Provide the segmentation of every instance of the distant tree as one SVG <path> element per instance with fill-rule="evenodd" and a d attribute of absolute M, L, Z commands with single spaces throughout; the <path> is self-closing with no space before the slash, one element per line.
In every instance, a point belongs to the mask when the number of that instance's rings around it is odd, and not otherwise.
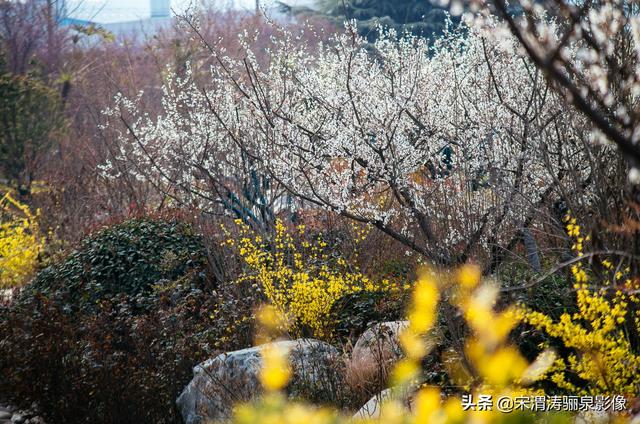
<path fill-rule="evenodd" d="M 45 79 L 54 80 L 64 64 L 63 56 L 67 45 L 68 34 L 65 28 L 57 24 L 58 11 L 62 6 L 62 0 L 36 0 L 14 1 L 0 0 L 0 48 L 4 57 L 6 67 L 9 72 L 16 74 L 25 74 L 37 67 Z"/>
<path fill-rule="evenodd" d="M 51 147 L 55 139 L 55 134 L 63 128 L 63 119 L 61 99 L 58 93 L 33 77 L 22 75 L 2 74 L 0 78 L 0 175 L 19 191 L 21 195 L 29 195 L 38 159 L 42 153 Z"/>
<path fill-rule="evenodd" d="M 62 77 L 68 33 L 56 23 L 62 2 L 57 0 L 27 0 L 19 2 L 0 0 L 0 179 L 17 189 L 21 196 L 29 195 L 38 159 L 42 157 L 41 153 L 49 149 L 63 125 L 63 98 L 68 95 L 70 85 L 69 80 Z M 62 83 L 59 90 L 58 83 Z"/>
<path fill-rule="evenodd" d="M 407 31 L 420 36 L 440 36 L 445 28 L 447 17 L 446 9 L 427 1 L 419 0 L 318 0 L 318 10 L 313 10 L 309 8 L 296 8 L 280 3 L 286 11 L 298 14 L 308 13 L 321 14 L 330 19 L 335 20 L 337 25 L 341 26 L 345 20 L 354 19 L 358 21 L 359 33 L 371 40 L 377 36 L 377 25 L 380 23 L 399 32 Z"/>

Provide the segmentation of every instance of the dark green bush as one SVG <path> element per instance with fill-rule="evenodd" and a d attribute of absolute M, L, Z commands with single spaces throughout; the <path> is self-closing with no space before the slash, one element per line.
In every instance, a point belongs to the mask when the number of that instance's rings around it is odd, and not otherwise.
<path fill-rule="evenodd" d="M 64 292 L 70 305 L 81 308 L 94 306 L 97 302 L 119 294 L 131 296 L 150 293 L 153 285 L 163 281 L 172 281 L 184 275 L 191 270 L 204 268 L 206 261 L 205 251 L 201 237 L 195 234 L 189 225 L 175 221 L 154 220 L 144 218 L 130 220 L 104 229 L 82 241 L 78 249 L 60 263 L 46 268 L 37 275 L 27 293 L 28 297 L 35 291 L 59 295 Z"/>
<path fill-rule="evenodd" d="M 214 281 L 206 264 L 202 240 L 186 225 L 178 222 L 135 219 L 103 230 L 82 242 L 78 250 L 40 274 L 34 283 L 23 292 L 18 300 L 0 308 L 0 398 L 28 408 L 35 401 L 47 423 L 137 423 L 181 423 L 175 400 L 191 378 L 194 365 L 223 351 L 234 350 L 248 346 L 252 339 L 253 297 L 237 284 Z"/>
<path fill-rule="evenodd" d="M 28 406 L 35 401 L 47 423 L 181 423 L 174 400 L 192 376 L 192 367 L 212 353 L 208 343 L 214 336 L 215 327 L 209 317 L 210 299 L 190 295 L 183 296 L 177 304 L 156 307 L 145 314 L 134 314 L 124 296 L 112 302 L 103 302 L 90 314 L 71 315 L 61 303 L 38 295 L 17 307 L 5 311 L 0 319 L 0 344 L 3 353 L 0 358 L 0 368 L 3 378 L 0 396 L 22 406 Z"/>

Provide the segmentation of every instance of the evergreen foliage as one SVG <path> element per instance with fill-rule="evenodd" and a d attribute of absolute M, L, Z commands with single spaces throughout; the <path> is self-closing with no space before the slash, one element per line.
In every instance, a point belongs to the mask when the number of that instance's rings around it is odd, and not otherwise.
<path fill-rule="evenodd" d="M 98 301 L 115 295 L 122 294 L 133 296 L 150 292 L 153 285 L 161 281 L 173 281 L 186 274 L 189 270 L 198 268 L 205 263 L 204 250 L 201 237 L 194 234 L 188 225 L 172 221 L 165 221 L 146 219 L 134 219 L 105 229 L 85 239 L 79 248 L 60 263 L 47 268 L 37 275 L 32 284 L 32 289 L 44 292 L 68 294 L 74 305 L 82 309 L 93 305 Z"/>
<path fill-rule="evenodd" d="M 447 9 L 438 6 L 429 1 L 413 0 L 320 0 L 318 11 L 313 11 L 308 8 L 297 8 L 283 5 L 284 10 L 294 13 L 318 13 L 335 22 L 337 26 L 342 26 L 344 21 L 354 19 L 358 22 L 359 33 L 371 40 L 377 37 L 376 25 L 381 24 L 388 28 L 392 28 L 401 33 L 406 31 L 416 35 L 428 37 L 437 37 L 443 33 L 448 15 Z"/>

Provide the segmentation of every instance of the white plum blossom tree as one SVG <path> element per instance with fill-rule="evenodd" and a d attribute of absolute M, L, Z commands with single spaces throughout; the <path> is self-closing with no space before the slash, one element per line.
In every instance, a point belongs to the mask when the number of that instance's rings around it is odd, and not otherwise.
<path fill-rule="evenodd" d="M 592 139 L 597 142 L 613 143 L 629 163 L 629 176 L 633 183 L 640 183 L 640 5 L 637 1 L 621 0 L 517 0 L 513 1 L 497 0 L 455 0 L 450 6 L 460 13 L 466 8 L 466 20 L 479 27 L 484 26 L 487 21 L 492 22 L 495 32 L 515 39 L 522 51 L 553 83 L 551 87 L 582 113 L 592 130 Z M 497 26 L 495 16 L 501 19 Z"/>
<path fill-rule="evenodd" d="M 103 166 L 105 174 L 116 177 L 123 172 L 132 173 L 181 203 L 212 212 L 229 211 L 228 199 L 239 195 L 253 178 L 264 182 L 259 198 L 248 207 L 253 215 L 272 215 L 282 208 L 284 192 L 294 197 L 299 206 L 324 208 L 375 227 L 431 261 L 443 264 L 459 263 L 473 256 L 482 256 L 495 265 L 529 228 L 542 225 L 554 200 L 575 199 L 574 193 L 586 193 L 577 202 L 587 202 L 598 195 L 593 188 L 593 166 L 599 156 L 611 154 L 607 146 L 590 146 L 584 118 L 572 110 L 531 61 L 520 53 L 518 38 L 487 36 L 485 31 L 469 27 L 449 29 L 443 38 L 434 42 L 387 30 L 372 44 L 358 36 L 354 23 L 348 23 L 345 30 L 327 42 L 309 45 L 300 41 L 300 35 L 281 29 L 271 40 L 264 64 L 249 47 L 255 34 L 243 34 L 243 54 L 236 58 L 203 41 L 214 63 L 203 80 L 204 69 L 188 69 L 184 78 L 169 78 L 164 89 L 164 114 L 153 119 L 139 109 L 139 99 L 116 98 L 114 107 L 106 111 L 107 124 L 118 140 L 118 152 Z M 197 25 L 190 23 L 194 34 L 198 35 Z"/>

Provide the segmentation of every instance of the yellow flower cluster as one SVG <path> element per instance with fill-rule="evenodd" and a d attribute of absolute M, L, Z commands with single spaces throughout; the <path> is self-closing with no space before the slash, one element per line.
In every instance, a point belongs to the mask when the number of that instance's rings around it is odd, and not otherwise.
<path fill-rule="evenodd" d="M 588 287 L 589 276 L 580 261 L 571 267 L 574 281 L 578 311 L 572 314 L 566 313 L 560 316 L 559 321 L 555 322 L 547 315 L 534 311 L 526 311 L 524 320 L 539 330 L 543 330 L 550 336 L 558 339 L 573 352 L 565 358 L 557 358 L 549 377 L 557 386 L 574 394 L 612 394 L 635 394 L 640 392 L 640 356 L 634 352 L 624 327 L 627 319 L 633 318 L 631 325 L 635 325 L 635 331 L 640 332 L 639 305 L 637 296 L 631 293 L 637 291 L 632 279 L 627 279 L 622 285 L 617 281 L 623 278 L 621 271 L 615 271 L 611 260 L 605 259 L 602 264 L 612 277 L 610 281 L 606 281 L 599 289 L 593 290 Z M 578 258 L 583 256 L 583 242 L 589 238 L 581 236 L 580 229 L 574 218 L 566 217 L 566 231 L 574 241 L 573 248 Z M 569 375 L 576 376 L 588 384 L 578 384 Z"/>
<path fill-rule="evenodd" d="M 39 211 L 33 214 L 26 205 L 22 204 L 7 193 L 0 200 L 0 288 L 6 288 L 19 285 L 27 281 L 35 272 L 38 262 L 38 258 L 45 245 L 45 239 L 41 235 L 38 223 Z"/>
<path fill-rule="evenodd" d="M 265 344 L 261 352 L 263 363 L 259 377 L 262 385 L 267 391 L 272 392 L 280 390 L 285 387 L 291 376 L 291 369 L 289 365 L 287 357 L 289 352 L 275 344 Z M 282 323 L 278 315 L 273 306 L 269 305 L 265 305 L 257 312 L 257 318 L 263 332 L 256 335 L 256 341 L 259 345 L 269 342 L 277 332 Z"/>
<path fill-rule="evenodd" d="M 512 329 L 517 325 L 521 317 L 514 308 L 508 308 L 499 312 L 493 311 L 498 295 L 498 289 L 496 285 L 488 283 L 469 289 L 470 285 L 460 278 L 460 287 L 454 299 L 461 310 L 475 337 L 468 341 L 466 347 L 466 355 L 472 363 L 480 380 L 494 387 L 501 388 L 521 378 L 527 367 L 527 363 L 515 347 L 507 344 L 507 338 Z M 466 272 L 460 272 L 461 276 L 465 276 Z M 477 276 L 481 275 L 478 269 Z"/>
<path fill-rule="evenodd" d="M 628 302 L 637 302 L 633 295 L 624 295 L 624 290 L 617 290 L 613 300 L 606 299 L 603 292 L 594 295 L 586 288 L 587 272 L 578 264 L 573 271 L 578 297 L 579 312 L 573 315 L 565 314 L 558 323 L 539 313 L 512 307 L 496 310 L 498 290 L 493 282 L 482 282 L 479 267 L 467 264 L 459 269 L 451 284 L 446 277 L 424 269 L 414 287 L 408 312 L 409 324 L 399 337 L 406 357 L 397 364 L 392 376 L 395 393 L 406 394 L 417 388 L 412 397 L 399 399 L 395 396 L 381 405 L 379 417 L 368 419 L 345 416 L 336 410 L 289 401 L 279 390 L 285 387 L 290 375 L 282 352 L 267 352 L 261 378 L 267 394 L 256 402 L 238 405 L 231 422 L 242 424 L 254 423 L 327 424 L 366 423 L 412 424 L 423 423 L 470 423 L 543 422 L 568 423 L 574 421 L 569 414 L 531 416 L 531 412 L 500 413 L 497 409 L 463 408 L 463 399 L 456 396 L 445 397 L 437 387 L 420 386 L 420 363 L 429 350 L 428 337 L 434 330 L 440 298 L 445 296 L 450 304 L 458 309 L 471 331 L 463 349 L 448 356 L 448 362 L 453 363 L 446 371 L 477 398 L 482 394 L 494 397 L 543 396 L 543 392 L 530 389 L 529 385 L 553 373 L 552 380 L 574 394 L 637 394 L 638 359 L 631 351 L 620 327 L 628 313 Z M 567 347 L 575 349 L 576 353 L 565 360 L 550 349 L 545 349 L 531 365 L 507 339 L 511 331 L 521 320 L 536 325 L 562 340 Z M 260 310 L 259 321 L 271 331 L 282 324 L 281 315 L 271 308 Z M 568 372 L 575 373 L 591 384 L 583 390 L 564 380 Z M 575 249 L 581 252 L 580 229 L 574 222 L 568 230 L 576 240 Z M 614 269 L 606 259 L 602 264 L 613 273 Z M 615 422 L 626 422 L 624 416 L 617 416 Z"/>
<path fill-rule="evenodd" d="M 480 393 L 507 396 L 530 395 L 535 392 L 523 390 L 521 385 L 530 383 L 540 377 L 553 362 L 554 357 L 547 351 L 530 366 L 521 356 L 515 347 L 511 347 L 506 340 L 509 329 L 515 324 L 505 325 L 504 320 L 518 320 L 517 311 L 512 309 L 502 312 L 495 312 L 494 307 L 496 291 L 491 284 L 480 284 L 480 273 L 474 266 L 467 266 L 460 270 L 453 300 L 467 319 L 474 332 L 467 343 L 471 366 L 480 370 L 479 375 L 472 383 L 476 394 Z M 339 411 L 290 401 L 273 390 L 267 390 L 267 395 L 255 402 L 237 405 L 231 422 L 238 424 L 260 423 L 315 424 L 379 423 L 392 424 L 427 424 L 533 422 L 531 417 L 525 417 L 526 412 L 501 413 L 496 410 L 465 409 L 461 398 L 454 396 L 444 397 L 438 388 L 430 387 L 420 387 L 411 399 L 385 401 L 381 407 L 379 416 L 368 419 L 342 415 Z M 417 378 L 420 362 L 429 349 L 422 339 L 433 329 L 441 290 L 434 275 L 425 269 L 415 286 L 408 315 L 411 322 L 400 338 L 407 358 L 398 363 L 393 375 L 397 386 L 393 389 L 400 392 Z M 550 421 L 558 424 L 571 422 L 568 415 L 553 416 Z M 269 361 L 264 362 L 265 368 L 281 367 L 278 361 Z M 487 319 L 482 327 L 477 320 L 480 315 Z M 283 387 L 286 383 L 277 378 L 278 387 Z M 263 375 L 272 374 L 274 370 L 267 370 Z M 486 361 L 492 363 L 483 368 Z"/>
<path fill-rule="evenodd" d="M 425 269 L 415 286 L 410 307 L 408 313 L 409 325 L 398 337 L 406 357 L 398 363 L 392 375 L 392 379 L 397 386 L 409 385 L 419 374 L 421 360 L 428 352 L 428 345 L 424 340 L 433 326 L 436 318 L 436 309 L 439 298 L 439 293 L 437 285 L 433 277 Z"/>
<path fill-rule="evenodd" d="M 335 324 L 331 311 L 336 301 L 346 295 L 363 291 L 376 292 L 397 290 L 398 286 L 387 280 L 373 281 L 344 259 L 328 251 L 326 242 L 320 237 L 310 241 L 306 238 L 304 225 L 296 228 L 298 243 L 280 220 L 276 221 L 274 239 L 268 242 L 258 235 L 253 233 L 247 225 L 237 220 L 240 237 L 227 239 L 226 244 L 237 249 L 249 270 L 239 281 L 256 281 L 279 313 L 291 323 L 290 330 L 299 333 L 302 328 L 309 328 L 315 336 L 320 338 L 329 337 Z"/>

